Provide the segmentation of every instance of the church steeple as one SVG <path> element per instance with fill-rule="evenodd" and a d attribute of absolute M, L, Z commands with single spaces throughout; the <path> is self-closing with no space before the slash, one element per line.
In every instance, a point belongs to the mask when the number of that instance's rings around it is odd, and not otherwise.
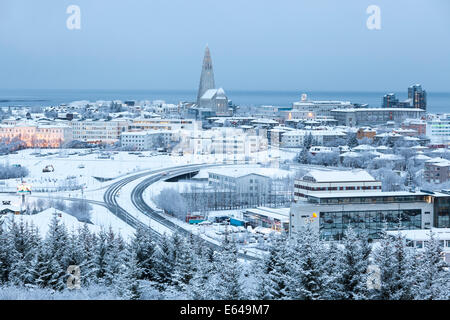
<path fill-rule="evenodd" d="M 200 105 L 200 99 L 207 90 L 215 88 L 214 75 L 212 61 L 210 51 L 208 46 L 207 44 L 205 51 L 200 81 L 197 99 L 197 104 Z"/>

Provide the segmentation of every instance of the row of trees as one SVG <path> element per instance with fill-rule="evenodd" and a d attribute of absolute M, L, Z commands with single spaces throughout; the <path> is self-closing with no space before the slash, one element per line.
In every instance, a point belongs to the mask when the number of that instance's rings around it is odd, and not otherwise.
<path fill-rule="evenodd" d="M 93 234 L 86 225 L 81 229 L 68 232 L 55 215 L 44 240 L 40 237 L 37 229 L 22 222 L 14 222 L 0 229 L 0 283 L 3 290 L 53 290 L 57 292 L 67 292 L 67 268 L 72 265 L 80 266 L 81 291 L 97 290 L 113 292 L 115 298 L 126 299 L 306 299 L 449 299 L 449 272 L 441 257 L 439 243 L 432 237 L 422 252 L 406 246 L 405 239 L 400 236 L 391 238 L 386 235 L 373 250 L 365 237 L 348 230 L 345 238 L 340 244 L 322 242 L 312 230 L 307 229 L 289 239 L 283 236 L 272 238 L 269 253 L 262 259 L 252 263 L 239 260 L 238 250 L 235 244 L 226 237 L 221 249 L 214 251 L 192 235 L 186 238 L 175 234 L 154 239 L 147 228 L 138 228 L 134 236 L 128 243 L 111 230 Z M 375 275 L 370 272 L 370 264 L 376 264 L 379 269 Z M 375 278 L 375 284 L 370 284 L 370 277 Z"/>
<path fill-rule="evenodd" d="M 6 164 L 0 164 L 0 179 L 4 179 L 21 178 L 27 176 L 29 173 L 28 169 L 22 166 L 17 166 Z"/>

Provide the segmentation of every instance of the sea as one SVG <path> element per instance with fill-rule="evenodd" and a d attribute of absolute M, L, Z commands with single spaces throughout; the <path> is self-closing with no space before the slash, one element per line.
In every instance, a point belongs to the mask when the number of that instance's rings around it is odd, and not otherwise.
<path fill-rule="evenodd" d="M 0 107 L 11 106 L 54 106 L 75 101 L 91 101 L 89 102 L 118 100 L 125 101 L 129 100 L 142 101 L 146 101 L 163 100 L 167 103 L 171 103 L 176 104 L 181 101 L 196 101 L 197 92 L 193 90 L 100 90 L 36 90 L 0 89 Z M 293 102 L 300 101 L 302 93 L 306 93 L 309 100 L 330 100 L 349 101 L 353 103 L 367 104 L 371 107 L 380 107 L 382 103 L 382 99 L 386 92 L 349 92 L 344 91 L 340 92 L 314 91 L 254 91 L 230 90 L 226 92 L 228 98 L 232 100 L 234 104 L 241 106 L 261 106 L 265 105 L 280 106 L 291 106 Z M 427 92 L 428 113 L 450 113 L 450 92 Z M 401 101 L 407 98 L 407 92 L 394 92 Z"/>

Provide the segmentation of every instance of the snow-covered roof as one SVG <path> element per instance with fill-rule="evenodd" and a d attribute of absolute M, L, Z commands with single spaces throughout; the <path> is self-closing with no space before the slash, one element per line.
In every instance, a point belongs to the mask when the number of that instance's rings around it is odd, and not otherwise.
<path fill-rule="evenodd" d="M 421 160 L 426 161 L 431 159 L 431 158 L 423 154 L 419 154 L 415 156 L 414 159 L 419 160 Z"/>
<path fill-rule="evenodd" d="M 379 154 L 381 155 L 377 158 L 380 159 L 392 161 L 399 161 L 404 159 L 403 157 L 398 155 L 392 154 Z"/>
<path fill-rule="evenodd" d="M 243 212 L 249 213 L 256 214 L 263 216 L 266 216 L 272 218 L 277 219 L 283 222 L 288 222 L 289 220 L 290 208 L 277 208 L 279 209 L 263 207 L 260 207 L 256 208 L 247 209 Z"/>
<path fill-rule="evenodd" d="M 353 150 L 362 151 L 371 151 L 376 149 L 376 148 L 369 145 L 360 145 L 354 148 L 353 149 Z"/>
<path fill-rule="evenodd" d="M 213 98 L 216 94 L 218 90 L 216 89 L 211 89 L 207 90 L 202 96 L 201 99 L 208 99 L 208 100 Z"/>
<path fill-rule="evenodd" d="M 345 152 L 340 155 L 342 157 L 354 157 L 352 158 L 362 157 L 362 154 L 360 153 L 349 151 L 350 152 Z"/>
<path fill-rule="evenodd" d="M 248 167 L 239 167 L 237 168 L 216 168 L 206 169 L 210 173 L 231 177 L 237 178 L 242 177 L 253 174 L 264 176 L 272 178 L 284 178 L 294 174 L 293 173 L 285 170 L 274 168 L 270 168 Z"/>
<path fill-rule="evenodd" d="M 318 170 L 312 170 L 302 178 L 308 177 L 313 178 L 314 181 L 319 183 L 332 182 L 377 182 L 377 180 L 370 175 L 367 171 L 363 170 L 356 170 L 346 171 L 336 170 L 332 171 Z"/>

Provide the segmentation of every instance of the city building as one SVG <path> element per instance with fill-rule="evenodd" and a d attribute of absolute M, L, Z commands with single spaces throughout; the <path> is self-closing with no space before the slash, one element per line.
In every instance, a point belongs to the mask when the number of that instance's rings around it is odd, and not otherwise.
<path fill-rule="evenodd" d="M 404 101 L 403 102 L 396 98 L 396 95 L 393 93 L 389 93 L 384 96 L 383 99 L 382 107 L 385 108 L 410 108 L 411 106 L 411 101 L 412 100 L 408 99 Z"/>
<path fill-rule="evenodd" d="M 404 129 L 411 129 L 416 131 L 418 136 L 424 136 L 428 133 L 426 131 L 427 123 L 425 120 L 417 119 L 407 119 L 402 123 L 401 128 Z"/>
<path fill-rule="evenodd" d="M 450 114 L 446 114 L 432 119 L 431 119 L 426 122 L 426 133 L 429 138 L 431 143 L 437 145 L 441 144 L 446 145 L 450 145 Z"/>
<path fill-rule="evenodd" d="M 26 122 L 18 122 L 13 125 L 9 124 L 4 124 L 0 125 L 0 139 L 4 140 L 3 143 L 16 139 L 23 141 L 27 147 L 56 148 L 61 147 L 64 143 L 69 142 L 73 139 L 71 127 L 65 124 L 49 122 L 39 123 L 31 121 Z"/>
<path fill-rule="evenodd" d="M 407 119 L 419 119 L 425 116 L 425 110 L 413 108 L 351 108 L 347 109 L 335 109 L 331 111 L 331 115 L 338 121 L 338 125 L 342 125 L 351 127 L 358 126 L 365 126 L 385 124 L 389 121 L 393 121 L 395 123 L 400 124 Z"/>
<path fill-rule="evenodd" d="M 129 123 L 129 119 L 99 120 L 93 120 L 89 119 L 87 120 L 75 120 L 70 122 L 72 129 L 73 139 L 76 140 L 96 144 L 112 144 L 119 142 L 121 133 L 128 131 Z"/>
<path fill-rule="evenodd" d="M 230 192 L 230 200 L 239 206 L 258 206 L 269 203 L 285 203 L 290 201 L 290 197 L 286 194 L 287 190 L 278 181 L 293 176 L 289 171 L 273 168 L 245 167 L 238 167 L 236 168 L 227 168 L 207 169 L 208 173 L 208 185 L 217 191 L 226 192 Z"/>
<path fill-rule="evenodd" d="M 178 130 L 182 129 L 189 130 L 197 130 L 201 129 L 201 121 L 190 119 L 182 119 L 160 118 L 134 118 L 130 124 L 130 131 L 158 130 Z"/>
<path fill-rule="evenodd" d="M 415 84 L 417 85 L 410 86 L 408 89 L 408 97 L 411 101 L 413 109 L 414 108 L 421 109 L 426 111 L 427 109 L 427 94 L 425 90 L 423 90 L 421 85 L 419 84 Z"/>
<path fill-rule="evenodd" d="M 394 93 L 389 93 L 391 94 L 386 94 L 383 98 L 383 102 L 382 107 L 385 108 L 391 108 L 396 107 L 399 101 Z"/>
<path fill-rule="evenodd" d="M 304 95 L 301 102 L 294 102 L 292 106 L 292 112 L 299 112 L 301 111 L 306 112 L 306 116 L 311 113 L 310 119 L 313 115 L 318 116 L 332 116 L 331 111 L 337 109 L 347 109 L 355 107 L 351 102 L 345 101 L 309 101 Z"/>
<path fill-rule="evenodd" d="M 200 104 L 201 108 L 211 109 L 218 116 L 228 116 L 232 115 L 232 110 L 230 110 L 227 97 L 224 90 L 221 88 L 217 89 L 209 89 L 201 96 L 200 100 Z"/>
<path fill-rule="evenodd" d="M 383 229 L 393 230 L 430 229 L 434 227 L 441 228 L 446 227 L 450 214 L 450 195 L 442 192 L 416 191 L 381 192 L 381 182 L 377 181 L 365 171 L 322 171 L 314 170 L 295 182 L 294 195 L 294 202 L 291 207 L 290 224 L 290 232 L 297 232 L 308 224 L 319 232 L 321 238 L 327 240 L 341 240 L 346 229 L 351 227 L 357 232 L 368 232 L 370 238 L 377 239 Z"/>
<path fill-rule="evenodd" d="M 171 144 L 173 135 L 173 131 L 165 130 L 148 130 L 150 131 L 128 132 L 123 132 L 121 135 L 121 146 L 130 150 L 137 150 L 141 151 L 152 150 L 159 148 L 167 148 Z"/>
<path fill-rule="evenodd" d="M 289 232 L 289 218 L 290 208 L 278 208 L 259 207 L 255 208 L 250 208 L 245 210 L 242 214 L 243 218 L 248 224 L 254 228 L 260 227 L 267 228 L 278 231 Z"/>
<path fill-rule="evenodd" d="M 446 159 L 440 158 L 433 158 L 426 161 L 425 160 L 424 175 L 425 181 L 434 183 L 439 184 L 446 182 L 450 180 L 450 161 Z"/>
<path fill-rule="evenodd" d="M 363 128 L 359 128 L 356 134 L 357 134 L 357 139 L 360 140 L 365 138 L 373 140 L 377 132 L 376 130 L 370 127 L 361 127 Z"/>
<path fill-rule="evenodd" d="M 333 141 L 338 138 L 345 138 L 346 134 L 339 130 L 331 129 L 329 130 L 294 130 L 286 132 L 282 134 L 281 146 L 289 148 L 293 147 L 294 148 L 302 147 L 304 142 L 305 137 L 311 134 L 312 138 L 312 145 L 322 146 L 327 143 Z"/>

